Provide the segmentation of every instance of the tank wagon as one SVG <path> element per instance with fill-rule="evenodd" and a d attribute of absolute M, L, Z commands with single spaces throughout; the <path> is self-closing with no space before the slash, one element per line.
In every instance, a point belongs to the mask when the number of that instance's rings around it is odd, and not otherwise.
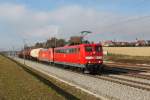
<path fill-rule="evenodd" d="M 44 48 L 35 48 L 37 49 L 32 49 L 30 52 L 31 59 L 34 60 L 38 60 L 39 59 L 39 55 L 40 51 Z"/>
<path fill-rule="evenodd" d="M 68 46 L 53 48 L 45 49 L 41 48 L 35 49 L 30 50 L 30 56 L 35 60 L 42 61 L 50 63 L 59 64 L 66 66 L 79 68 L 84 72 L 90 72 L 94 73 L 102 70 L 103 68 L 103 50 L 101 44 L 81 44 L 79 45 Z"/>

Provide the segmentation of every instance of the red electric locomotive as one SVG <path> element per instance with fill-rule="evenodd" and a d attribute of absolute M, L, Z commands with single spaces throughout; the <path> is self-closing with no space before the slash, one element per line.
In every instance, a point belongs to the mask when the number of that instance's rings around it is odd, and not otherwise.
<path fill-rule="evenodd" d="M 79 44 L 81 45 L 68 46 L 56 48 L 54 50 L 54 62 L 60 64 L 72 66 L 81 68 L 84 71 L 96 72 L 102 69 L 103 65 L 102 67 L 103 61 L 103 52 L 101 44 Z"/>

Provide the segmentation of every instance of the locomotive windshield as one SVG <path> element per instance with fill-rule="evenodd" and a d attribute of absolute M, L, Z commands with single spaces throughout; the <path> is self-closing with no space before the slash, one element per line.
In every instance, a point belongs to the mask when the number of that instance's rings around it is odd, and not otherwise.
<path fill-rule="evenodd" d="M 92 52 L 92 46 L 86 46 L 85 49 L 86 52 Z"/>
<path fill-rule="evenodd" d="M 96 52 L 101 52 L 102 51 L 102 47 L 100 46 L 96 46 L 95 49 Z"/>
<path fill-rule="evenodd" d="M 102 52 L 102 47 L 100 46 L 95 46 L 95 49 L 94 46 L 86 46 L 85 49 L 86 52 L 92 52 L 93 50 L 97 52 Z"/>

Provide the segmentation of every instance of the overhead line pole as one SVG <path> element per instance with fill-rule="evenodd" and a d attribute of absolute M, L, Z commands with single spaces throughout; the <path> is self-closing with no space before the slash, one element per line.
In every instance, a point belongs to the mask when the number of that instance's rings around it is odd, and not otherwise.
<path fill-rule="evenodd" d="M 55 34 L 55 48 L 57 45 L 57 40 L 56 36 L 58 33 L 58 27 L 56 27 Z"/>
<path fill-rule="evenodd" d="M 25 47 L 25 42 L 26 44 L 25 39 L 23 39 L 23 46 L 24 44 L 23 49 L 24 49 L 23 52 L 24 64 L 25 66 L 25 51 L 24 53 Z"/>

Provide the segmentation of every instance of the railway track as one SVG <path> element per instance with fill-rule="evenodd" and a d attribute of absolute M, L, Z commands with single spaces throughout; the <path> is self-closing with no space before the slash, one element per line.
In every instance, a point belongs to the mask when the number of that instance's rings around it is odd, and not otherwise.
<path fill-rule="evenodd" d="M 115 83 L 120 84 L 131 87 L 144 90 L 149 91 L 150 91 L 150 83 L 146 83 L 132 80 L 124 78 L 115 77 L 115 76 L 104 75 L 100 74 L 102 75 L 96 75 L 84 74 L 76 70 L 72 69 L 65 69 L 61 67 L 63 70 L 66 70 L 74 72 L 80 74 L 85 75 L 99 79 L 106 80 L 104 81 L 109 81 Z M 122 76 L 127 76 L 134 77 L 130 75 L 128 75 L 130 74 L 126 75 L 126 74 Z M 147 78 L 143 78 L 141 79 L 145 79 Z M 55 67 L 57 66 L 52 66 Z M 139 78 L 138 76 L 137 78 Z"/>
<path fill-rule="evenodd" d="M 141 82 L 128 79 L 122 78 L 111 76 L 94 76 L 95 78 L 102 79 L 107 81 L 111 81 L 111 82 L 124 85 L 135 88 L 145 90 L 150 91 L 150 84 L 148 83 Z"/>
<path fill-rule="evenodd" d="M 85 75 L 99 79 L 112 82 L 115 83 L 120 84 L 131 87 L 144 90 L 149 91 L 150 91 L 150 83 L 146 83 L 132 80 L 123 78 L 116 77 L 114 76 L 104 75 L 100 74 L 102 75 L 96 75 L 84 74 L 76 70 L 64 69 L 66 70 L 74 72 L 80 74 Z"/>
<path fill-rule="evenodd" d="M 144 75 L 136 73 L 136 74 L 131 73 L 129 74 L 124 74 L 124 76 L 128 76 L 138 78 L 149 80 L 150 80 L 150 75 Z"/>
<path fill-rule="evenodd" d="M 150 69 L 150 64 L 137 64 L 127 63 L 115 62 L 110 62 L 104 61 L 104 63 L 109 64 L 115 64 L 119 65 L 132 66 L 136 66 L 145 67 L 149 67 Z"/>
<path fill-rule="evenodd" d="M 141 71 L 139 70 L 146 71 L 150 71 L 150 66 L 143 66 L 135 65 L 121 64 L 107 63 L 106 62 L 106 67 L 108 65 L 110 67 L 122 68 L 127 69 L 134 70 L 138 70 Z"/>
<path fill-rule="evenodd" d="M 61 67 L 58 67 L 64 70 L 72 71 L 72 72 L 80 74 L 85 75 L 99 79 L 111 82 L 118 84 L 120 84 L 131 87 L 144 90 L 149 91 L 150 91 L 150 83 L 146 83 L 133 80 L 123 78 L 113 77 L 115 76 L 103 75 L 96 75 L 84 74 L 78 71 L 79 70 L 69 69 L 65 69 Z M 53 65 L 53 67 L 57 67 L 55 66 Z"/>
<path fill-rule="evenodd" d="M 105 69 L 105 73 L 103 74 L 109 74 L 107 73 L 113 74 L 117 73 L 115 74 L 121 74 L 121 75 L 133 77 L 138 78 L 150 80 L 150 75 L 144 75 L 139 73 L 144 72 L 146 73 L 146 71 L 140 70 L 141 71 L 134 69 L 133 69 L 119 68 L 121 67 L 117 68 L 119 67 L 108 67 Z"/>
<path fill-rule="evenodd" d="M 87 75 L 91 77 L 92 77 L 104 80 L 112 82 L 119 84 L 125 85 L 131 87 L 144 90 L 150 91 L 150 83 L 146 83 L 132 80 L 123 78 L 115 77 L 116 76 L 102 75 L 103 74 L 99 75 L 95 75 L 85 74 Z M 135 77 L 138 78 L 150 80 L 150 78 L 147 78 L 149 77 L 145 75 L 133 74 L 135 75 L 131 74 L 124 74 L 123 76 Z M 83 74 L 83 73 L 76 71 L 78 70 L 73 70 L 67 69 L 67 70 L 81 74 Z M 134 72 L 137 70 L 132 71 Z"/>

